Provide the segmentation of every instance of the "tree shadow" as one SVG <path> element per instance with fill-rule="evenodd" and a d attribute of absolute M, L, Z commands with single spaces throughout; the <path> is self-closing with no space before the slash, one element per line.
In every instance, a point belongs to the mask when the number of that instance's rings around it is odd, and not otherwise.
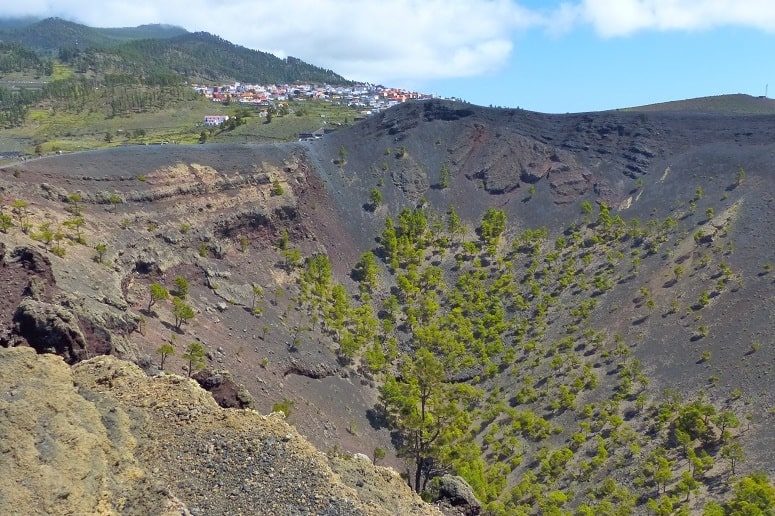
<path fill-rule="evenodd" d="M 646 315 L 642 317 L 634 320 L 632 321 L 632 325 L 637 326 L 641 325 L 642 324 L 648 320 L 649 316 L 650 315 Z"/>
<path fill-rule="evenodd" d="M 170 331 L 181 335 L 185 333 L 183 331 L 182 328 L 177 327 L 173 324 L 166 321 L 161 321 L 161 324 Z"/>

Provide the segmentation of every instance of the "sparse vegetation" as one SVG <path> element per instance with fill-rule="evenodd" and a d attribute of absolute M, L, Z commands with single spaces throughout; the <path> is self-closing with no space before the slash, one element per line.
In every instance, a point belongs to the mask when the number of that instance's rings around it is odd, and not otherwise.
<path fill-rule="evenodd" d="M 173 281 L 175 288 L 175 295 L 179 298 L 184 300 L 187 298 L 189 291 L 189 283 L 187 279 L 183 276 L 176 276 Z"/>
<path fill-rule="evenodd" d="M 275 403 L 272 407 L 272 412 L 278 413 L 282 413 L 286 418 L 290 417 L 293 411 L 295 404 L 295 402 L 287 398 L 280 401 Z"/>
<path fill-rule="evenodd" d="M 195 313 L 192 307 L 189 305 L 182 299 L 178 297 L 172 297 L 173 308 L 172 311 L 175 321 L 175 326 L 176 330 L 180 331 L 183 324 L 188 322 L 195 317 Z"/>
<path fill-rule="evenodd" d="M 382 192 L 377 188 L 373 188 L 369 194 L 369 203 L 368 208 L 369 206 L 370 211 L 375 211 L 382 203 L 383 199 Z"/>
<path fill-rule="evenodd" d="M 182 357 L 187 363 L 187 372 L 189 379 L 194 372 L 203 369 L 206 364 L 206 347 L 200 342 L 195 340 L 188 345 Z"/>
<path fill-rule="evenodd" d="M 439 174 L 439 178 L 438 185 L 440 189 L 446 189 L 450 186 L 450 182 L 451 174 L 448 166 L 445 162 L 441 167 Z"/>
<path fill-rule="evenodd" d="M 169 291 L 162 285 L 158 283 L 152 283 L 149 287 L 150 301 L 149 299 L 148 309 L 149 313 L 156 302 L 168 299 L 170 296 Z"/>
<path fill-rule="evenodd" d="M 104 258 L 106 253 L 108 249 L 107 244 L 102 242 L 98 243 L 94 246 L 95 254 L 95 261 L 99 263 L 104 263 Z"/>
<path fill-rule="evenodd" d="M 279 180 L 280 179 L 275 178 L 272 182 L 272 184 L 270 192 L 272 196 L 282 196 L 284 193 L 284 189 L 282 185 Z"/>
<path fill-rule="evenodd" d="M 172 344 L 168 342 L 163 343 L 156 351 L 158 355 L 159 353 L 160 359 L 160 366 L 159 364 L 160 369 L 164 370 L 165 363 L 166 359 L 174 354 L 175 350 Z"/>

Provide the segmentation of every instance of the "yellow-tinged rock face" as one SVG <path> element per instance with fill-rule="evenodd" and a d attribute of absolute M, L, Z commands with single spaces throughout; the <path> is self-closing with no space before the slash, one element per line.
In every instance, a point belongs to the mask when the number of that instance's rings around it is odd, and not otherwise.
<path fill-rule="evenodd" d="M 103 356 L 70 367 L 54 355 L 38 355 L 30 348 L 0 349 L 0 470 L 0 514 L 180 514 L 195 509 L 206 514 L 280 514 L 329 512 L 333 514 L 437 514 L 436 510 L 422 502 L 400 479 L 366 463 L 349 468 L 347 459 L 338 458 L 332 463 L 278 416 L 263 416 L 251 410 L 225 410 L 194 382 L 177 376 L 148 377 L 134 364 Z"/>

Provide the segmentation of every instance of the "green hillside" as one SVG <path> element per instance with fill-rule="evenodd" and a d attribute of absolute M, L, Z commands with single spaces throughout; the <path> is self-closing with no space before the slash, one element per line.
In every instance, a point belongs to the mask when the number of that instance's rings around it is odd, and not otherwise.
<path fill-rule="evenodd" d="M 22 147 L 45 143 L 65 136 L 69 139 L 83 129 L 77 121 L 142 116 L 189 105 L 196 97 L 189 84 L 193 82 L 218 83 L 234 82 L 267 83 L 321 82 L 343 84 L 349 82 L 333 71 L 314 66 L 292 57 L 281 59 L 271 54 L 235 45 L 217 36 L 205 32 L 189 33 L 182 28 L 166 25 L 148 25 L 120 28 L 94 28 L 56 18 L 41 20 L 4 20 L 0 27 L 0 128 L 21 128 L 25 138 L 32 136 L 35 143 L 26 140 Z M 29 115 L 47 113 L 46 118 L 72 121 L 74 125 L 52 133 L 45 131 Z M 167 127 L 165 134 L 177 132 L 183 128 Z M 110 131 L 115 124 L 97 124 L 107 126 Z"/>
<path fill-rule="evenodd" d="M 16 29 L 31 25 L 41 20 L 40 18 L 34 17 L 6 18 L 0 17 L 0 31 L 3 31 L 11 29 Z"/>
<path fill-rule="evenodd" d="M 61 56 L 78 71 L 103 73 L 126 74 L 132 77 L 155 81 L 160 77 L 176 77 L 180 80 L 212 82 L 235 81 L 257 83 L 271 83 L 304 81 L 338 83 L 348 82 L 343 78 L 331 71 L 314 66 L 292 57 L 281 59 L 271 54 L 235 45 L 217 36 L 203 32 L 185 34 L 167 39 L 146 39 L 131 41 L 112 48 L 95 48 L 80 52 L 71 52 Z"/>
<path fill-rule="evenodd" d="M 34 52 L 16 43 L 4 43 L 0 42 L 0 73 L 5 74 L 16 72 L 31 71 L 41 74 L 47 75 L 51 75 L 53 72 L 52 64 L 49 60 L 43 59 Z"/>
<path fill-rule="evenodd" d="M 261 83 L 308 81 L 336 83 L 348 82 L 342 77 L 331 71 L 308 64 L 296 58 L 281 59 L 271 54 L 233 44 L 217 36 L 204 32 L 190 33 L 179 27 L 159 24 L 120 28 L 95 28 L 56 18 L 50 18 L 35 23 L 0 27 L 0 60 L 5 49 L 14 47 L 16 53 L 24 49 L 28 54 L 37 53 L 42 58 L 56 57 L 79 73 L 100 76 L 108 74 L 121 74 L 132 77 L 131 82 L 149 82 L 180 83 L 187 81 L 207 81 L 211 82 L 234 81 Z M 30 62 L 27 67 L 40 67 L 38 63 Z M 0 74 L 11 70 L 4 69 L 0 61 Z"/>
<path fill-rule="evenodd" d="M 64 48 L 75 48 L 82 49 L 111 47 L 130 40 L 145 38 L 168 38 L 186 33 L 185 29 L 173 26 L 156 24 L 122 28 L 94 28 L 57 18 L 49 18 L 33 23 L 13 23 L 9 21 L 5 24 L 0 26 L 0 40 L 6 42 L 14 42 L 39 52 L 50 53 L 55 53 Z"/>

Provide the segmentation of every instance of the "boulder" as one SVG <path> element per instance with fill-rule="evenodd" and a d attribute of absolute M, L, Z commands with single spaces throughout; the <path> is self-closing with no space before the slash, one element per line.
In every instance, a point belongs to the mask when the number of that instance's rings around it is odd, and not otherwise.
<path fill-rule="evenodd" d="M 213 371 L 205 369 L 196 373 L 192 377 L 201 387 L 211 393 L 216 402 L 223 408 L 253 408 L 254 400 L 248 391 L 241 385 L 236 382 L 228 371 Z"/>
<path fill-rule="evenodd" d="M 426 494 L 432 502 L 436 504 L 445 514 L 456 514 L 468 516 L 480 515 L 482 507 L 469 484 L 461 476 L 445 475 L 433 478 L 429 483 L 426 489 Z"/>
<path fill-rule="evenodd" d="M 362 453 L 354 453 L 352 456 L 353 459 L 357 461 L 361 461 L 369 463 L 373 462 L 372 461 L 372 459 L 366 455 Z"/>
<path fill-rule="evenodd" d="M 22 246 L 14 249 L 11 255 L 11 261 L 20 265 L 25 269 L 41 275 L 52 284 L 54 281 L 50 260 L 35 249 L 26 246 Z"/>
<path fill-rule="evenodd" d="M 529 163 L 526 167 L 521 170 L 520 177 L 521 181 L 531 184 L 535 184 L 542 178 L 546 175 L 549 169 L 548 167 L 542 167 L 541 164 Z"/>
<path fill-rule="evenodd" d="M 32 299 L 40 301 L 43 300 L 45 294 L 46 286 L 42 280 L 35 276 L 32 276 L 29 280 L 27 285 L 24 290 L 23 295 Z"/>
<path fill-rule="evenodd" d="M 20 303 L 13 316 L 14 326 L 14 333 L 24 338 L 30 346 L 40 353 L 54 353 L 62 356 L 67 363 L 72 364 L 81 360 L 86 352 L 86 340 L 79 326 L 77 317 L 70 311 L 62 307 L 39 301 L 28 297 Z"/>

